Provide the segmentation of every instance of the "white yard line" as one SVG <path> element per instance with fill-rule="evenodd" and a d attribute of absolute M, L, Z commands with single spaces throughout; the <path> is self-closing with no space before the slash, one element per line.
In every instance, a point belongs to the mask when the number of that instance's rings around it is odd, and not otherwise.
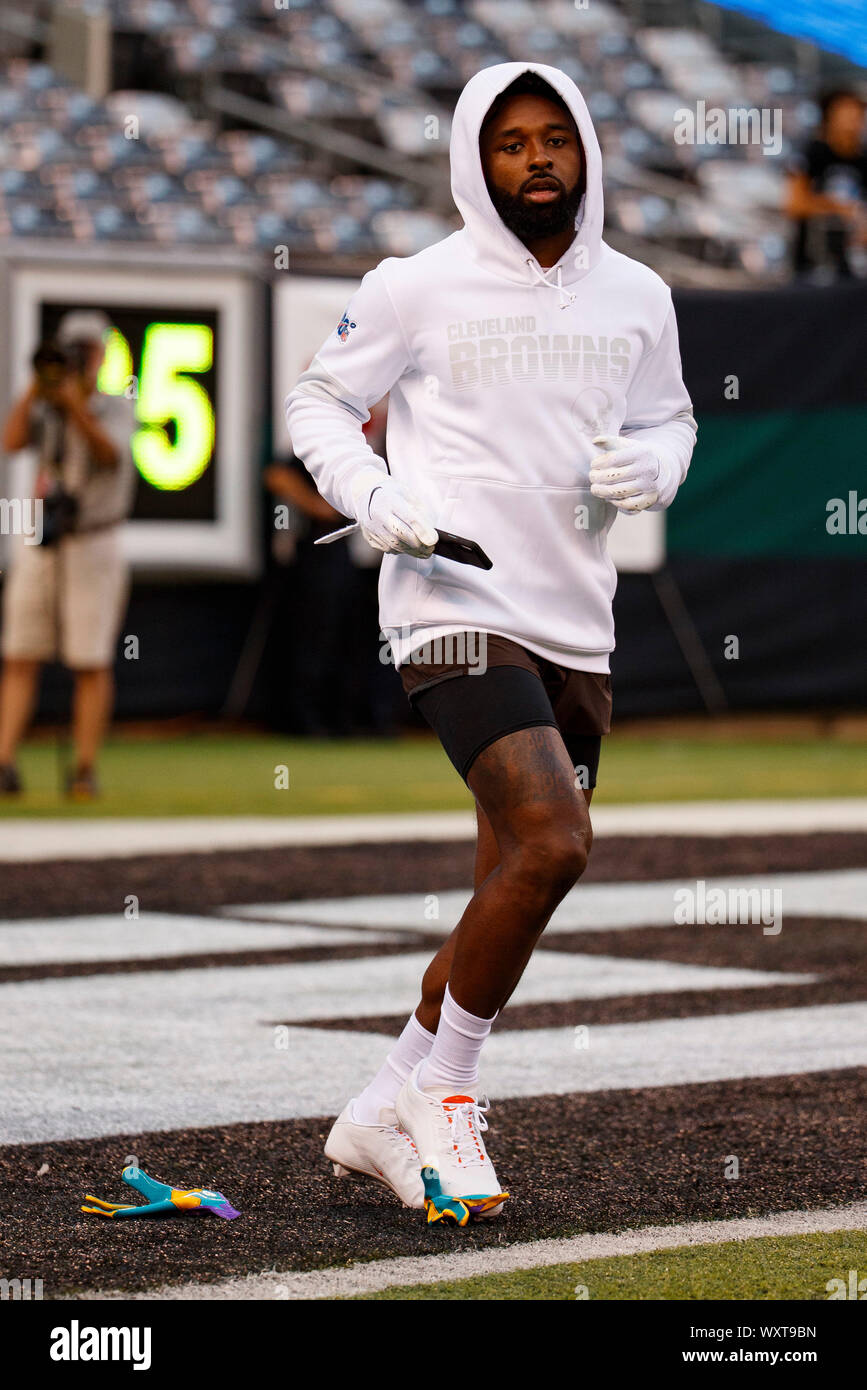
<path fill-rule="evenodd" d="M 237 952 L 356 945 L 374 946 L 405 940 L 402 934 L 302 924 L 283 925 L 179 914 L 144 912 L 129 920 L 122 910 L 112 914 L 0 922 L 0 966 L 34 966 L 64 963 L 84 964 L 105 961 L 145 961 L 195 955 L 217 956 Z"/>
<path fill-rule="evenodd" d="M 245 817 L 97 818 L 79 821 L 56 819 L 3 819 L 0 837 L 0 861 L 13 862 L 114 857 L 142 854 L 201 852 L 281 846 L 310 846 L 336 844 L 471 839 L 475 833 L 474 815 L 469 811 L 377 815 L 296 817 Z M 858 831 L 867 829 L 867 797 L 821 799 L 630 804 L 592 807 L 595 835 L 716 835 L 829 831 Z"/>
<path fill-rule="evenodd" d="M 760 872 L 750 876 L 702 878 L 700 890 L 696 879 L 625 883 L 579 883 L 556 909 L 544 935 L 581 931 L 618 930 L 683 924 L 684 889 L 692 897 L 688 900 L 708 906 L 720 889 L 735 907 L 738 894 L 764 894 L 764 923 L 785 928 L 785 918 L 814 916 L 862 919 L 867 915 L 867 870 L 844 870 L 775 874 Z M 428 883 L 418 892 L 236 905 L 222 909 L 226 916 L 289 923 L 313 923 L 342 928 L 373 926 L 377 928 L 448 934 L 461 916 L 471 896 L 472 889 L 436 891 Z M 753 911 L 721 918 L 749 928 L 750 920 L 760 932 L 759 913 L 760 896 L 753 896 Z M 705 920 L 712 922 L 712 914 L 705 913 Z"/>
<path fill-rule="evenodd" d="M 339 964 L 362 966 L 364 962 L 185 970 L 162 973 L 108 974 L 0 985 L 0 1094 L 3 1098 L 0 1143 L 12 1144 L 335 1115 L 382 1063 L 394 1040 L 384 1035 L 306 1027 L 303 1022 L 276 1029 L 310 995 L 322 994 L 315 1004 L 345 1009 L 346 973 L 332 974 Z M 706 1083 L 867 1066 L 867 1003 L 860 1002 L 615 1024 L 593 1024 L 579 1034 L 570 1026 L 494 1031 L 486 1046 L 484 1080 L 493 1103 L 510 1098 Z M 572 983 L 574 995 L 581 998 L 583 961 L 549 953 Z M 530 968 L 515 1003 L 551 987 Z M 395 975 L 393 991 L 381 989 L 382 1008 L 389 1008 L 402 985 Z M 669 987 L 669 977 L 647 976 L 649 988 Z"/>
<path fill-rule="evenodd" d="M 304 846 L 422 840 L 470 839 L 475 833 L 474 814 L 470 811 L 425 814 L 297 817 L 262 816 L 238 817 L 96 818 L 73 822 L 66 820 L 4 820 L 0 825 L 0 861 L 15 862 L 131 856 L 143 854 L 176 854 L 289 846 Z"/>
<path fill-rule="evenodd" d="M 191 1283 L 142 1292 L 95 1292 L 77 1296 L 92 1300 L 198 1300 L 333 1299 L 398 1287 L 440 1282 L 646 1252 L 691 1246 L 712 1245 L 755 1238 L 867 1229 L 867 1200 L 839 1208 L 783 1212 L 764 1217 L 646 1227 L 614 1233 L 599 1233 L 487 1249 L 417 1257 L 400 1257 L 356 1265 L 305 1272 L 272 1272 L 232 1279 L 216 1284 Z"/>

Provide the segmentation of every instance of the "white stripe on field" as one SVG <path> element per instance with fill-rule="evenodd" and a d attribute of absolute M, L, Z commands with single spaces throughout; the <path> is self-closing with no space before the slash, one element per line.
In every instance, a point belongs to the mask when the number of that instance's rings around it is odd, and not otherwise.
<path fill-rule="evenodd" d="M 0 922 L 0 966 L 11 966 L 168 958 L 185 955 L 359 944 L 375 944 L 402 940 L 400 934 L 301 924 L 260 924 L 247 921 L 233 922 L 225 917 L 201 917 L 142 911 L 137 919 L 126 920 L 122 911 L 115 914 Z"/>
<path fill-rule="evenodd" d="M 89 859 L 144 854 L 177 854 L 286 845 L 320 845 L 425 840 L 473 839 L 475 832 L 474 813 L 467 811 L 362 815 L 199 817 L 108 818 L 99 816 L 81 822 L 48 818 L 4 819 L 0 861 L 17 862 L 62 859 Z M 704 801 L 592 806 L 594 835 L 739 835 L 828 831 L 857 831 L 867 829 L 867 797 L 844 797 L 791 800 Z"/>
<path fill-rule="evenodd" d="M 384 1035 L 292 1026 L 280 1031 L 274 1027 L 321 985 L 319 964 L 83 976 L 0 985 L 0 1093 L 3 1097 L 0 1143 L 18 1143 L 337 1114 L 378 1069 L 394 1040 Z M 483 1078 L 492 1096 L 502 1098 L 767 1076 L 867 1065 L 867 1002 L 613 1025 L 592 1025 L 585 1036 L 568 1027 L 494 1032 L 485 1048 Z M 562 974 L 583 969 L 583 959 L 539 952 Z M 380 1008 L 392 1007 L 384 986 L 379 996 Z M 321 963 L 328 969 L 367 962 Z"/>
<path fill-rule="evenodd" d="M 249 904 L 225 908 L 227 915 L 287 922 L 313 922 L 350 927 L 361 925 L 448 934 L 459 919 L 471 895 L 471 889 L 436 892 L 434 887 L 411 894 L 391 894 L 294 901 L 274 904 Z M 546 927 L 546 934 L 561 932 L 624 929 L 635 927 L 676 925 L 675 913 L 682 890 L 697 895 L 697 879 L 630 883 L 578 884 L 565 898 Z M 779 891 L 784 931 L 786 916 L 867 918 L 867 870 L 849 870 L 706 878 L 704 894 L 718 888 L 727 893 L 764 891 L 773 912 L 773 893 Z"/>
<path fill-rule="evenodd" d="M 603 1258 L 761 1238 L 867 1229 L 867 1201 L 838 1208 L 782 1212 L 763 1217 L 645 1227 L 614 1233 L 598 1233 L 498 1247 L 425 1256 L 394 1258 L 308 1272 L 273 1272 L 230 1279 L 216 1284 L 191 1283 L 140 1292 L 91 1292 L 74 1296 L 87 1300 L 301 1300 L 342 1298 L 399 1287 L 422 1285 L 566 1264 L 579 1264 Z M 581 1273 L 592 1297 L 592 1269 Z M 824 1284 L 816 1289 L 817 1295 L 826 1296 Z M 420 1213 L 407 1213 L 422 1221 Z"/>

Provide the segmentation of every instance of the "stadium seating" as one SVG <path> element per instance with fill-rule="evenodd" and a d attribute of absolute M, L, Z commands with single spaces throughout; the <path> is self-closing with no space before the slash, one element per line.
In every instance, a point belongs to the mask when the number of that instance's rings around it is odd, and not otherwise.
<path fill-rule="evenodd" d="M 0 85 L 0 227 L 4 236 L 219 243 L 267 249 L 282 243 L 315 256 L 409 254 L 458 225 L 446 191 L 449 112 L 463 82 L 482 66 L 524 58 L 558 64 L 582 86 L 599 133 L 606 162 L 608 232 L 652 263 L 662 247 L 676 250 L 688 261 L 770 279 L 782 273 L 787 232 L 780 208 L 785 161 L 817 117 L 808 81 L 785 60 L 786 44 L 757 46 L 761 62 L 724 52 L 709 34 L 685 25 L 682 5 L 638 7 L 643 23 L 632 23 L 633 10 L 596 0 L 587 10 L 542 0 L 276 0 L 111 0 L 116 73 L 133 78 L 97 102 L 41 62 L 48 45 L 31 44 L 30 56 L 8 55 Z M 773 160 L 754 145 L 678 144 L 674 138 L 675 112 L 700 100 L 722 107 L 768 105 L 783 111 L 784 147 Z M 37 4 L 42 21 L 50 19 L 50 5 Z"/>

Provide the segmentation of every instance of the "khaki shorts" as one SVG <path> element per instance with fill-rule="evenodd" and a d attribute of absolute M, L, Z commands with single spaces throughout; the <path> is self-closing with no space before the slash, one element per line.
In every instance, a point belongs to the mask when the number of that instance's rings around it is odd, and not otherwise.
<path fill-rule="evenodd" d="M 57 546 L 19 545 L 4 584 L 3 599 L 2 656 L 13 659 L 48 661 L 58 658 L 71 669 L 98 669 L 113 666 L 118 635 L 126 609 L 129 592 L 128 567 L 123 555 L 120 527 L 112 527 L 78 536 L 67 536 Z"/>

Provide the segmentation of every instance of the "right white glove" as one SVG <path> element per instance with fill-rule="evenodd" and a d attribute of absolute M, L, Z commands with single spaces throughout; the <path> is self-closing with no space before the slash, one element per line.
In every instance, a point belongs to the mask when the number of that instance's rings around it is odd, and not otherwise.
<path fill-rule="evenodd" d="M 376 477 L 368 470 L 360 476 L 352 490 L 353 501 L 356 508 L 356 517 L 365 538 L 372 547 L 387 553 L 404 553 L 420 558 L 429 558 L 438 540 L 438 534 L 422 507 L 388 474 L 375 470 Z"/>

